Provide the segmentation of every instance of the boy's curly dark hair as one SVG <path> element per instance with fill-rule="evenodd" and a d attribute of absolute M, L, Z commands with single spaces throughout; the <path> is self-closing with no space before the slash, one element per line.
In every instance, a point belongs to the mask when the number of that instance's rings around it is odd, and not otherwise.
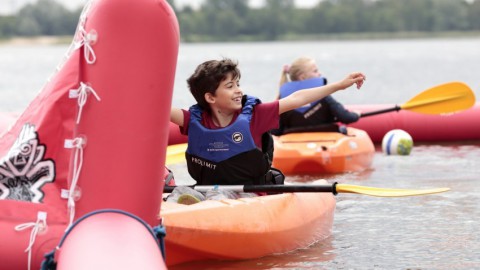
<path fill-rule="evenodd" d="M 232 74 L 233 78 L 237 78 L 240 79 L 241 75 L 240 71 L 238 68 L 238 63 L 225 57 L 223 60 L 213 60 L 207 61 L 199 65 L 191 76 L 187 80 L 188 85 L 191 92 L 200 107 L 205 110 L 209 110 L 210 108 L 204 97 L 206 93 L 210 93 L 214 95 L 221 81 L 225 80 L 228 74 Z"/>

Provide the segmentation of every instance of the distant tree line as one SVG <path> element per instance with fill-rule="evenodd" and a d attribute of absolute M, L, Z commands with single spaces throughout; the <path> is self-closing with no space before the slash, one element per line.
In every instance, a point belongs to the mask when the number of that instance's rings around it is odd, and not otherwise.
<path fill-rule="evenodd" d="M 206 0 L 198 10 L 188 6 L 177 9 L 174 0 L 169 0 L 176 12 L 179 22 L 182 38 L 186 41 L 198 41 L 205 40 L 216 41 L 293 39 L 299 37 L 313 37 L 342 33 L 362 33 L 445 32 L 454 31 L 463 32 L 480 30 L 480 0 L 322 0 L 315 7 L 307 9 L 296 8 L 293 0 L 267 0 L 264 7 L 252 9 L 248 5 L 248 0 Z"/>
<path fill-rule="evenodd" d="M 81 11 L 81 9 L 74 11 L 70 11 L 60 4 L 52 0 L 40 0 L 34 4 L 28 4 L 18 11 L 17 14 L 8 16 L 0 16 L 0 38 L 6 38 L 14 36 L 35 36 L 46 35 L 50 36 L 61 35 L 72 35 L 75 31 Z"/>
<path fill-rule="evenodd" d="M 188 6 L 179 7 L 174 0 L 168 0 L 177 16 L 183 41 L 190 42 L 203 41 L 280 40 L 310 37 L 314 39 L 324 35 L 338 34 L 387 33 L 415 33 L 463 32 L 480 31 L 480 0 L 322 0 L 314 7 L 307 9 L 295 7 L 294 0 L 266 0 L 265 5 L 259 8 L 253 8 L 248 5 L 248 0 L 205 0 L 199 8 Z M 81 10 L 70 11 L 53 0 L 40 0 L 34 4 L 25 5 L 16 15 L 0 16 L 0 39 L 15 36 L 63 35 L 72 35 L 75 30 Z"/>

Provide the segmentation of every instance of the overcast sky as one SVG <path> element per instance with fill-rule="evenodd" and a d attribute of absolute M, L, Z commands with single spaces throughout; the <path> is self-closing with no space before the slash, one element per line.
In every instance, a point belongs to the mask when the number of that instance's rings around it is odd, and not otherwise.
<path fill-rule="evenodd" d="M 27 3 L 32 3 L 38 0 L 0 0 L 0 14 L 4 14 L 11 13 L 17 10 Z M 89 0 L 55 0 L 63 5 L 68 8 L 72 10 L 83 6 Z M 297 5 L 300 7 L 310 7 L 315 5 L 320 0 L 295 0 Z M 198 5 L 204 0 L 176 0 L 177 5 L 183 5 L 187 4 L 192 5 Z M 251 5 L 257 6 L 262 4 L 266 0 L 250 0 Z"/>
<path fill-rule="evenodd" d="M 296 4 L 300 7 L 309 7 L 313 6 L 320 1 L 318 0 L 295 0 Z M 176 0 L 177 4 L 181 5 L 186 4 L 191 4 L 189 5 L 197 4 L 203 1 L 199 0 Z M 249 0 L 250 2 L 250 4 L 255 5 L 255 6 L 263 4 L 265 1 L 266 0 Z"/>

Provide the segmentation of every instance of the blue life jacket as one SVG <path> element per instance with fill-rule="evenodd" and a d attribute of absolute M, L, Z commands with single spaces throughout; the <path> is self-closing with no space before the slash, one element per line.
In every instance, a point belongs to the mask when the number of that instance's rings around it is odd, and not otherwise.
<path fill-rule="evenodd" d="M 254 106 L 261 102 L 259 99 L 249 96 L 244 96 L 245 102 L 240 113 L 235 121 L 229 126 L 218 129 L 208 129 L 201 124 L 203 110 L 197 105 L 192 106 L 189 110 L 191 115 L 189 124 L 188 135 L 188 147 L 186 153 L 186 157 L 188 170 L 192 178 L 196 180 L 198 185 L 213 185 L 217 184 L 230 185 L 261 184 L 265 183 L 265 176 L 270 169 L 269 156 L 265 154 L 256 146 L 250 130 L 250 123 Z"/>
<path fill-rule="evenodd" d="M 280 87 L 280 99 L 286 97 L 299 90 L 301 90 L 326 85 L 327 81 L 326 78 L 322 77 L 317 77 L 315 78 L 307 79 L 307 80 L 287 82 Z M 319 100 L 312 103 L 308 104 L 294 110 L 296 111 L 303 114 L 320 102 L 320 100 Z"/>

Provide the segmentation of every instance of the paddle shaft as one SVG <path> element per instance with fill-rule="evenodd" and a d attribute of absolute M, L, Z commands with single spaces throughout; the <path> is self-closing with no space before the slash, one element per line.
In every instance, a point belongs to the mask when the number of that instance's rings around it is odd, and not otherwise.
<path fill-rule="evenodd" d="M 204 192 L 215 189 L 220 190 L 226 190 L 238 192 L 264 192 L 271 193 L 292 192 L 296 193 L 303 192 L 326 192 L 330 193 L 337 194 L 336 187 L 337 183 L 329 185 L 231 185 L 217 186 L 213 185 L 197 186 L 189 186 L 197 191 Z M 164 186 L 164 193 L 171 193 L 176 186 Z"/>
<path fill-rule="evenodd" d="M 361 113 L 361 117 L 366 117 L 374 115 L 376 115 L 380 114 L 394 111 L 398 111 L 402 109 L 400 106 L 396 105 L 395 106 L 395 107 L 385 109 L 369 112 Z"/>
<path fill-rule="evenodd" d="M 320 192 L 326 192 L 335 194 L 340 193 L 353 193 L 379 197 L 399 197 L 423 195 L 439 193 L 445 192 L 449 190 L 449 188 L 439 188 L 418 190 L 410 189 L 402 189 L 382 188 L 341 184 L 334 183 L 330 185 L 326 184 L 322 185 L 244 185 L 222 185 L 214 186 L 216 185 L 204 186 L 189 186 L 198 191 L 205 192 L 212 190 L 227 190 L 237 192 L 255 192 L 278 193 L 290 193 L 307 192 L 311 193 Z M 175 187 L 173 186 L 167 186 L 163 188 L 165 193 L 171 193 Z"/>

